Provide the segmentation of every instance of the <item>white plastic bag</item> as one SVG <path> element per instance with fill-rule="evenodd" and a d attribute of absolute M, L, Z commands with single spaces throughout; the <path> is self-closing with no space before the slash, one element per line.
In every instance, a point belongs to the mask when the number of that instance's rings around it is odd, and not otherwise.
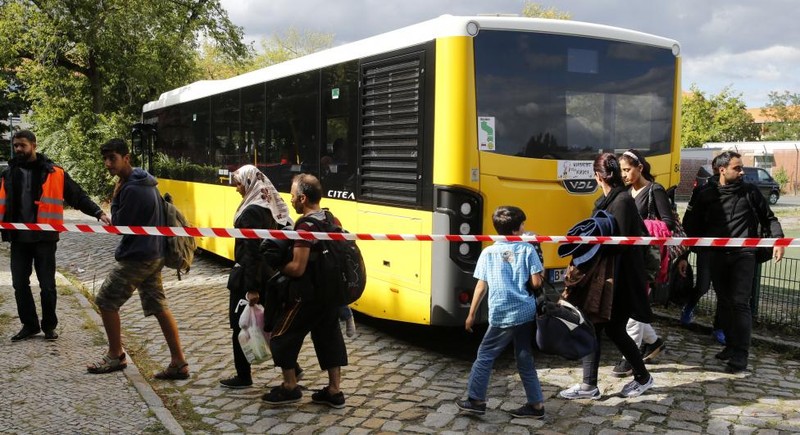
<path fill-rule="evenodd" d="M 254 364 L 262 362 L 271 357 L 263 328 L 264 320 L 264 309 L 262 305 L 258 304 L 252 306 L 248 305 L 246 301 L 243 301 L 245 306 L 239 320 L 239 325 L 241 329 L 238 339 L 244 354 L 250 364 Z"/>

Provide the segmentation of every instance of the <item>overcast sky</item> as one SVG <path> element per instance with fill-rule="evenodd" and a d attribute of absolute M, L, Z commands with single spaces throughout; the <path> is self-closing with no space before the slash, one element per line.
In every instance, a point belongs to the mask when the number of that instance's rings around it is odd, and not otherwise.
<path fill-rule="evenodd" d="M 800 1 L 794 0 L 549 0 L 536 3 L 570 13 L 573 20 L 623 27 L 677 40 L 682 46 L 682 85 L 686 91 L 694 83 L 707 95 L 716 94 L 729 85 L 734 95 L 740 94 L 749 107 L 761 107 L 767 103 L 770 91 L 800 93 L 800 26 L 798 22 Z M 257 41 L 293 26 L 298 31 L 314 31 L 334 34 L 336 45 L 372 36 L 442 15 L 471 15 L 487 13 L 521 13 L 524 0 L 294 0 L 221 0 L 233 22 L 243 27 L 248 41 Z"/>

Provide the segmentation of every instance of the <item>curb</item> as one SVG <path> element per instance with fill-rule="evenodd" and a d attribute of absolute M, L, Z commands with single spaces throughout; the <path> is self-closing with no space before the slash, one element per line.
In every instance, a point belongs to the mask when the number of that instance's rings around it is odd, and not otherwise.
<path fill-rule="evenodd" d="M 175 435 L 184 435 L 185 431 L 164 404 L 160 397 L 156 394 L 152 387 L 144 378 L 132 358 L 128 353 L 127 358 L 128 365 L 123 372 L 127 379 L 131 382 L 142 397 L 148 407 L 158 419 L 169 433 Z M 75 290 L 72 294 L 75 296 L 81 306 L 100 329 L 104 331 L 102 319 L 85 296 L 81 290 L 76 288 L 61 272 L 56 271 L 57 278 L 61 279 Z"/>

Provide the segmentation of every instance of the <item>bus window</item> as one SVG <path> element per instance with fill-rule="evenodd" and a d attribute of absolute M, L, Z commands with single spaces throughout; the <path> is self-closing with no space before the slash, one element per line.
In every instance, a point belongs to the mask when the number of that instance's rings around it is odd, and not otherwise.
<path fill-rule="evenodd" d="M 324 142 L 321 149 L 320 164 L 320 179 L 324 192 L 338 198 L 349 198 L 355 190 L 356 159 L 357 154 L 358 86 L 358 62 L 349 62 L 322 69 L 322 116 L 324 120 L 322 125 Z"/>
<path fill-rule="evenodd" d="M 317 72 L 308 72 L 267 83 L 267 116 L 265 141 L 269 150 L 279 150 L 277 154 L 267 153 L 272 161 L 267 161 L 264 171 L 279 191 L 290 191 L 292 177 L 299 173 L 318 173 L 319 163 L 318 118 L 318 98 L 319 76 Z"/>
<path fill-rule="evenodd" d="M 512 156 L 569 160 L 588 160 L 602 152 L 635 148 L 648 155 L 669 153 L 671 135 L 674 92 L 675 60 L 671 50 L 627 42 L 555 34 L 485 30 L 474 37 L 478 116 L 494 117 L 496 123 L 495 152 Z"/>

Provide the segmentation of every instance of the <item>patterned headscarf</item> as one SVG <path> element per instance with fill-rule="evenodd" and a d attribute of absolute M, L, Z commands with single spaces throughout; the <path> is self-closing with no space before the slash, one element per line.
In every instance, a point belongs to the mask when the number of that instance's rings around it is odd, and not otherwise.
<path fill-rule="evenodd" d="M 244 209 L 253 204 L 266 208 L 270 210 L 275 221 L 283 226 L 292 225 L 293 223 L 289 215 L 289 211 L 288 207 L 271 182 L 262 172 L 252 165 L 245 165 L 236 170 L 232 175 L 232 179 L 235 183 L 243 185 L 245 193 L 241 202 L 238 207 L 234 218 L 234 222 L 238 219 Z"/>

